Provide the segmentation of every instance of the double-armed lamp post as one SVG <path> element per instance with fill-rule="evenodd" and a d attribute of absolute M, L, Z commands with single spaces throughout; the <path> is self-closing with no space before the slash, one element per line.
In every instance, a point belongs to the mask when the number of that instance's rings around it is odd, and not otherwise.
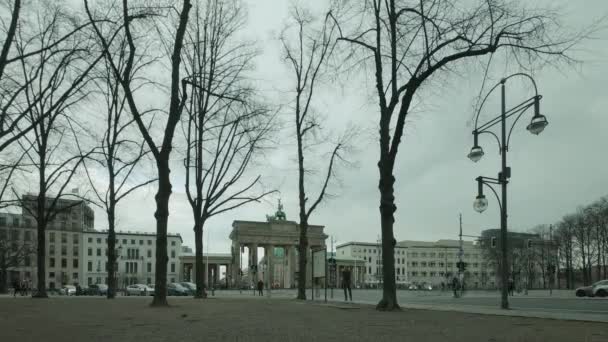
<path fill-rule="evenodd" d="M 501 271 L 501 309 L 508 309 L 508 286 L 509 272 L 507 238 L 507 185 L 512 171 L 507 165 L 507 155 L 511 134 L 518 120 L 526 113 L 529 108 L 534 108 L 534 115 L 526 129 L 531 133 L 537 135 L 542 132 L 548 123 L 545 116 L 540 114 L 540 101 L 542 96 L 538 94 L 536 83 L 530 75 L 523 73 L 516 73 L 504 78 L 489 91 L 481 103 L 475 118 L 475 124 L 473 132 L 474 144 L 468 156 L 473 162 L 479 161 L 484 154 L 483 149 L 478 144 L 478 136 L 484 133 L 492 135 L 498 143 L 502 161 L 502 167 L 497 178 L 493 178 L 480 176 L 476 178 L 478 185 L 478 194 L 474 202 L 474 209 L 480 213 L 486 210 L 488 206 L 488 202 L 483 192 L 483 186 L 487 185 L 497 198 L 500 209 L 500 219 Z M 505 85 L 512 77 L 523 77 L 531 81 L 535 95 L 507 110 L 505 98 Z M 489 97 L 499 86 L 501 90 L 501 114 L 483 124 L 479 125 L 478 121 L 481 110 Z M 500 124 L 500 137 L 489 129 Z M 491 184 L 501 185 L 501 199 Z M 510 116 L 515 118 L 507 133 L 507 120 Z"/>

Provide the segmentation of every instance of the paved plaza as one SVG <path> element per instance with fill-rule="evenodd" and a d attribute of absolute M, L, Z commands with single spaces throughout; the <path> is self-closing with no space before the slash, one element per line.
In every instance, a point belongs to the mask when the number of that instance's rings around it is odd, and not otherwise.
<path fill-rule="evenodd" d="M 608 342 L 608 325 L 604 323 L 484 315 L 445 311 L 406 309 L 401 312 L 378 312 L 371 305 L 357 304 L 328 304 L 296 301 L 292 299 L 269 298 L 213 298 L 205 300 L 195 300 L 187 297 L 170 298 L 171 307 L 165 308 L 150 308 L 150 297 L 123 297 L 110 301 L 103 298 L 83 297 L 57 297 L 43 300 L 3 297 L 0 301 L 0 340 L 5 341 L 135 341 L 379 341 L 494 341 L 567 341 Z"/>

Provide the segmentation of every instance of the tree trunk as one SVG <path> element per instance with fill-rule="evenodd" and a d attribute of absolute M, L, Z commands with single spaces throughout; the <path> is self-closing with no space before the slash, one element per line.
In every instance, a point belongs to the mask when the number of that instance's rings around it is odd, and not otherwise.
<path fill-rule="evenodd" d="M 203 293 L 205 284 L 204 283 L 204 275 L 205 267 L 203 261 L 203 227 L 202 223 L 199 218 L 196 223 L 194 228 L 195 238 L 195 275 L 196 289 L 195 298 L 204 298 Z"/>
<path fill-rule="evenodd" d="M 107 298 L 110 299 L 116 298 L 115 297 L 117 289 L 116 274 L 116 258 L 117 260 L 115 245 L 116 241 L 115 226 L 115 209 L 114 192 L 111 188 L 110 201 L 108 211 L 108 260 L 107 258 L 108 266 L 108 285 Z"/>
<path fill-rule="evenodd" d="M 394 185 L 395 179 L 392 173 L 392 168 L 388 157 L 388 153 L 383 152 L 379 163 L 380 179 L 379 187 L 381 200 L 380 205 L 382 240 L 382 276 L 384 284 L 383 289 L 383 297 L 377 305 L 377 309 L 391 311 L 400 309 L 397 301 L 396 290 L 394 261 L 394 249 L 396 242 L 393 231 L 394 217 L 394 213 L 396 209 L 394 202 Z"/>
<path fill-rule="evenodd" d="M 307 237 L 308 223 L 306 219 L 302 220 L 301 216 L 299 228 L 300 228 L 300 239 L 298 249 L 299 260 L 298 261 L 299 268 L 298 273 L 298 290 L 297 299 L 302 300 L 306 300 L 306 273 L 307 257 L 308 241 Z"/>
<path fill-rule="evenodd" d="M 170 173 L 168 153 L 161 153 L 160 159 L 157 163 L 158 171 L 158 191 L 155 197 L 157 206 L 155 214 L 156 221 L 156 254 L 155 277 L 155 288 L 152 306 L 168 306 L 167 299 L 167 265 L 168 261 L 167 250 L 167 240 L 168 220 L 169 212 L 168 208 L 170 196 L 172 191 L 172 187 L 170 181 Z"/>
<path fill-rule="evenodd" d="M 2 267 L 0 269 L 0 293 L 6 293 L 7 291 L 7 268 L 3 266 L 4 264 L 4 260 L 0 260 L 0 265 L 2 265 Z"/>
<path fill-rule="evenodd" d="M 45 213 L 46 197 L 46 185 L 44 182 L 45 176 L 43 170 L 40 173 L 40 188 L 37 200 L 37 245 L 38 243 L 37 250 L 37 293 L 32 295 L 33 298 L 48 298 L 46 290 L 46 246 L 45 242 L 46 220 Z M 44 169 L 42 166 L 40 170 Z"/>

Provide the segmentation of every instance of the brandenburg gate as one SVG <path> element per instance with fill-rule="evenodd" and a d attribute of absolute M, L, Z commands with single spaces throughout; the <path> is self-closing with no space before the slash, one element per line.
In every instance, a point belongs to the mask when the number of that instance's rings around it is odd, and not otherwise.
<path fill-rule="evenodd" d="M 286 220 L 279 200 L 279 208 L 274 216 L 267 216 L 267 222 L 255 221 L 233 221 L 232 230 L 229 236 L 232 241 L 231 253 L 233 262 L 230 268 L 236 285 L 242 284 L 241 277 L 241 269 L 249 269 L 249 282 L 256 282 L 261 279 L 268 286 L 287 288 L 296 288 L 298 280 L 298 249 L 300 230 L 298 223 Z M 306 282 L 308 286 L 311 281 L 311 266 L 312 262 L 311 251 L 317 249 L 325 248 L 325 241 L 328 236 L 324 232 L 324 226 L 314 225 L 309 225 L 307 233 L 308 241 Z M 245 249 L 247 249 L 249 265 L 241 265 L 241 253 L 245 253 Z M 264 259 L 259 261 L 258 254 L 259 248 L 264 248 Z"/>

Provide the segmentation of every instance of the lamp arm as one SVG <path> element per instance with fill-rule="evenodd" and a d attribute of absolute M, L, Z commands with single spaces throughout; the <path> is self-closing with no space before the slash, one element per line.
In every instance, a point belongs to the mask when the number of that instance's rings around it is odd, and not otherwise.
<path fill-rule="evenodd" d="M 502 84 L 500 81 L 499 83 L 495 84 L 488 92 L 482 101 L 477 111 L 477 113 L 475 119 L 475 130 L 477 130 L 478 124 L 478 119 L 482 109 L 489 96 L 496 88 Z"/>
<path fill-rule="evenodd" d="M 499 154 L 503 153 L 502 152 L 502 145 L 499 138 L 498 137 L 494 132 L 488 130 L 485 130 L 477 132 L 478 135 L 485 133 L 492 135 L 496 139 L 499 149 Z"/>
<path fill-rule="evenodd" d="M 502 204 L 498 195 L 494 188 L 487 182 L 482 178 L 482 183 L 488 187 L 490 188 L 490 189 L 494 194 L 498 202 L 499 206 L 499 207 L 502 213 Z"/>
<path fill-rule="evenodd" d="M 527 109 L 528 109 L 534 105 L 534 103 L 528 105 L 522 109 L 521 110 L 512 124 L 509 130 L 509 132 L 507 138 L 506 145 L 507 147 L 510 146 L 510 138 L 513 130 L 518 120 L 526 113 Z"/>

